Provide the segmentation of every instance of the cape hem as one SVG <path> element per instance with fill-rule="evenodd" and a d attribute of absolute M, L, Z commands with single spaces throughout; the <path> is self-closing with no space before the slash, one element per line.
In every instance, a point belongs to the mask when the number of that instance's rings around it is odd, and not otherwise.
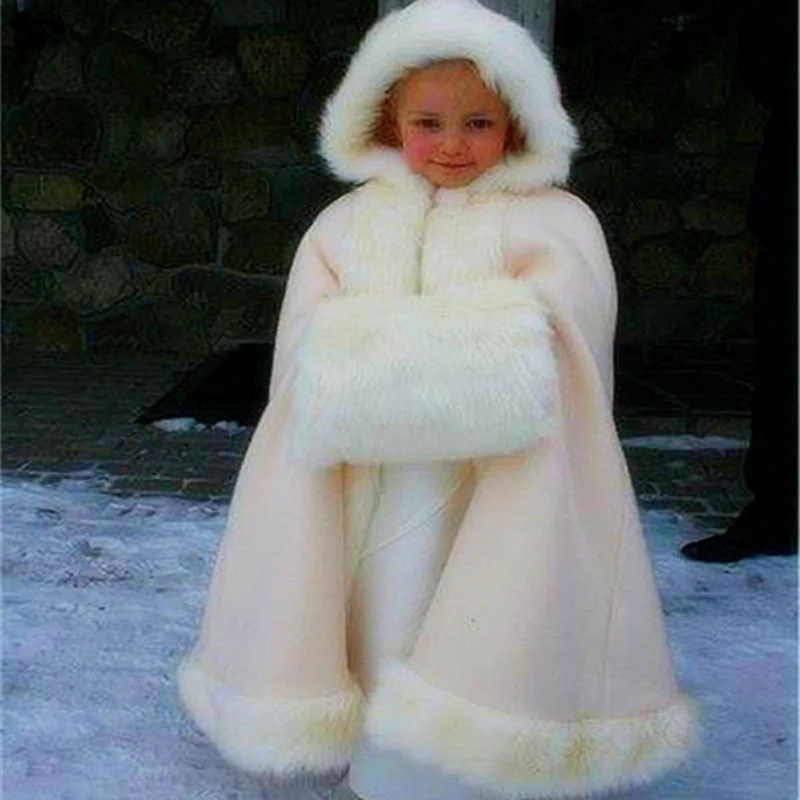
<path fill-rule="evenodd" d="M 388 667 L 367 708 L 365 730 L 379 747 L 398 750 L 418 761 L 438 767 L 472 785 L 509 799 L 582 797 L 616 789 L 628 788 L 651 782 L 683 761 L 699 742 L 698 707 L 686 694 L 661 710 L 615 718 L 585 718 L 570 722 L 517 716 L 472 703 L 429 684 L 400 662 Z"/>
<path fill-rule="evenodd" d="M 267 699 L 244 696 L 209 674 L 190 656 L 181 663 L 177 675 L 180 698 L 192 718 L 225 758 L 244 771 L 287 777 L 307 773 L 328 773 L 346 769 L 362 730 L 364 697 L 359 687 L 324 696 Z"/>

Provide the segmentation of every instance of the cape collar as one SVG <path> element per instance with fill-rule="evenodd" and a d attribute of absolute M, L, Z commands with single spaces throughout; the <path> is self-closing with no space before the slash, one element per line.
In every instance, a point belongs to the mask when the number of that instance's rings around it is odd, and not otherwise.
<path fill-rule="evenodd" d="M 499 192 L 507 192 L 513 194 L 527 194 L 553 182 L 546 179 L 546 175 L 553 167 L 552 162 L 544 163 L 529 155 L 510 156 L 486 171 L 468 185 L 457 189 L 447 189 L 437 188 L 422 176 L 411 171 L 399 150 L 381 147 L 364 156 L 361 162 L 366 174 L 365 181 L 375 179 L 403 190 L 426 194 L 433 200 L 442 199 L 452 202 L 457 198 L 467 199 Z"/>

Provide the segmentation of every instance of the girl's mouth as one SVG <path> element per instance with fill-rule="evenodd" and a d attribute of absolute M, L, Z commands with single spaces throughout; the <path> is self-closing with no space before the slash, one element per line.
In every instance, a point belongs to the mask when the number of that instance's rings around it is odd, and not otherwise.
<path fill-rule="evenodd" d="M 470 164 L 446 164 L 438 162 L 434 162 L 436 165 L 446 169 L 462 169 L 467 168 L 473 166 Z"/>

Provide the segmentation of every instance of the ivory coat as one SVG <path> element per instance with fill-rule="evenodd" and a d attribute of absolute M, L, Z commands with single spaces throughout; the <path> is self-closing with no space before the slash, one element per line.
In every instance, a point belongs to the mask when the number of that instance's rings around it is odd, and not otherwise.
<path fill-rule="evenodd" d="M 326 208 L 305 234 L 293 264 L 279 324 L 269 404 L 253 434 L 238 477 L 197 643 L 180 667 L 179 686 L 187 710 L 228 760 L 248 771 L 283 775 L 344 769 L 365 733 L 378 745 L 506 798 L 574 796 L 650 780 L 682 761 L 697 739 L 697 711 L 678 687 L 632 487 L 612 416 L 616 284 L 602 230 L 587 204 L 553 184 L 564 181 L 575 134 L 561 107 L 550 65 L 523 30 L 469 0 L 422 0 L 379 23 L 358 52 L 323 121 L 323 152 L 337 175 L 363 184 Z M 408 64 L 454 54 L 444 43 L 473 36 L 470 55 L 509 102 L 526 136 L 526 148 L 463 189 L 438 189 L 405 167 L 399 154 L 373 144 L 368 114 L 352 129 L 355 102 L 373 109 Z M 471 480 L 431 596 L 416 612 L 408 645 L 375 664 L 359 635 L 369 627 L 357 616 L 375 612 L 354 601 L 353 579 L 380 495 L 380 465 L 447 463 L 469 470 Z M 495 44 L 515 53 L 525 81 L 515 83 Z M 431 582 L 428 566 L 408 581 Z"/>

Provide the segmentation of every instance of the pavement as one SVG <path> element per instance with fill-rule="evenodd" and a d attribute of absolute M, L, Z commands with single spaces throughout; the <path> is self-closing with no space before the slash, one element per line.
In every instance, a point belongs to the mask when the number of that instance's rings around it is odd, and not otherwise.
<path fill-rule="evenodd" d="M 236 477 L 253 429 L 231 434 L 219 429 L 174 433 L 135 423 L 138 412 L 160 399 L 193 364 L 157 356 L 72 356 L 44 353 L 4 358 L 2 373 L 2 472 L 45 485 L 58 483 L 66 476 L 83 476 L 109 493 L 131 497 L 168 495 L 228 504 Z M 682 434 L 747 438 L 749 431 L 750 365 L 740 354 L 691 359 L 681 358 L 619 356 L 618 360 L 616 417 L 621 437 Z M 642 508 L 670 510 L 685 516 L 698 529 L 721 530 L 750 496 L 740 479 L 743 450 L 669 450 L 645 448 L 625 448 L 632 477 Z"/>

